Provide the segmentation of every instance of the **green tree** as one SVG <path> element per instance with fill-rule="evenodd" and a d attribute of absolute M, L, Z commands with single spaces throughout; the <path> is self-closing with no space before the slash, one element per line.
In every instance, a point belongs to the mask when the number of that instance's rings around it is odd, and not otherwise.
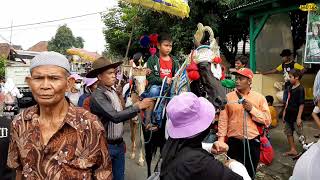
<path fill-rule="evenodd" d="M 5 77 L 5 71 L 6 63 L 7 59 L 3 56 L 0 56 L 0 77 Z"/>
<path fill-rule="evenodd" d="M 83 48 L 83 43 L 84 41 L 82 37 L 74 37 L 72 32 L 70 28 L 65 25 L 63 25 L 58 28 L 55 35 L 48 43 L 48 50 L 58 52 L 62 54 L 66 54 L 66 50 L 73 47 L 78 48 Z"/>
<path fill-rule="evenodd" d="M 84 39 L 81 37 L 77 37 L 76 36 L 75 41 L 74 47 L 81 48 L 85 47 L 84 46 L 83 42 L 84 44 Z"/>
<path fill-rule="evenodd" d="M 211 27 L 215 33 L 215 37 L 219 37 L 219 44 L 222 52 L 229 60 L 233 60 L 237 52 L 237 45 L 240 40 L 247 40 L 249 31 L 248 30 L 249 24 L 244 20 L 238 20 L 235 16 L 231 16 L 226 17 L 225 12 L 229 9 L 231 5 L 214 0 L 189 0 L 188 3 L 191 10 L 188 18 L 182 19 L 168 15 L 169 14 L 156 12 L 139 6 L 131 6 L 127 4 L 120 3 L 118 7 L 111 10 L 107 13 L 103 15 L 104 22 L 106 27 L 104 33 L 107 44 L 106 50 L 108 54 L 115 54 L 124 56 L 126 51 L 128 41 L 132 31 L 133 42 L 129 52 L 129 56 L 140 50 L 139 44 L 139 40 L 142 35 L 147 35 L 153 33 L 167 32 L 171 34 L 174 42 L 173 47 L 173 54 L 188 54 L 193 47 L 193 35 L 196 31 L 197 25 L 200 22 Z"/>

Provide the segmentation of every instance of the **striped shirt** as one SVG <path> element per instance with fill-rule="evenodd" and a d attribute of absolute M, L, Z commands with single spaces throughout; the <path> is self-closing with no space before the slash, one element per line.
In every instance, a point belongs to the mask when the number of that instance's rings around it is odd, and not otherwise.
<path fill-rule="evenodd" d="M 107 139 L 110 140 L 114 140 L 122 138 L 124 132 L 123 127 L 123 122 L 117 124 L 110 121 L 109 120 L 108 125 L 106 131 L 107 129 Z M 123 110 L 120 99 L 118 95 L 114 89 L 112 88 L 106 88 L 106 91 L 104 92 L 111 100 L 113 108 L 118 112 Z"/>

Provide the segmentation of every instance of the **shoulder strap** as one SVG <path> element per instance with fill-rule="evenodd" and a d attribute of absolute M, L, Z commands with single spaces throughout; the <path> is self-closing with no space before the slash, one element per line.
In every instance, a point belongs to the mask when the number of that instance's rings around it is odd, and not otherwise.
<path fill-rule="evenodd" d="M 237 91 L 235 91 L 238 98 L 240 100 L 243 98 L 241 94 Z"/>

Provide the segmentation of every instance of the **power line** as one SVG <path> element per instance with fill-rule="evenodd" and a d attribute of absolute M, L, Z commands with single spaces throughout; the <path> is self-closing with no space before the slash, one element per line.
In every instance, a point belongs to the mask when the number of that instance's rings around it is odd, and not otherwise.
<path fill-rule="evenodd" d="M 0 27 L 0 30 L 9 29 L 19 27 L 29 26 L 42 24 L 55 22 L 60 21 L 71 19 L 72 19 L 88 16 L 98 14 L 100 14 L 107 11 L 99 11 L 101 12 L 90 13 L 76 16 L 65 18 L 53 20 L 45 21 L 34 23 L 25 24 L 17 25 L 6 27 Z"/>
<path fill-rule="evenodd" d="M 12 31 L 16 32 L 17 31 L 21 31 L 33 29 L 37 29 L 41 28 L 41 29 L 45 28 L 49 28 L 56 27 L 60 25 L 61 25 L 61 23 L 51 24 L 46 23 L 48 24 L 44 25 L 39 24 L 41 25 L 40 26 L 36 26 L 36 25 L 29 27 L 24 27 L 12 29 Z M 65 21 L 65 23 L 70 24 L 82 22 L 87 20 L 83 19 L 77 19 L 79 20 L 75 20 L 68 22 L 69 21 Z M 11 31 L 11 29 L 0 29 L 0 32 L 6 32 Z"/>

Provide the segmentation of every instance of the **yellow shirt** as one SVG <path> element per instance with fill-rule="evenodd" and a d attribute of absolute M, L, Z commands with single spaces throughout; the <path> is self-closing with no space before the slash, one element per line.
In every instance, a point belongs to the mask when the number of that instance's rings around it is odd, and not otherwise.
<path fill-rule="evenodd" d="M 277 116 L 277 112 L 274 106 L 269 106 L 269 108 L 271 116 L 271 126 L 276 127 L 278 122 Z"/>
<path fill-rule="evenodd" d="M 244 132 L 244 113 L 245 111 L 242 105 L 237 103 L 239 99 L 235 91 L 231 92 L 227 94 L 227 99 L 228 103 L 223 111 L 220 112 L 218 126 L 218 137 L 234 137 L 239 139 L 243 139 L 245 137 L 249 139 L 252 139 L 259 135 L 259 132 L 257 128 L 256 122 L 269 126 L 271 122 L 271 117 L 268 105 L 266 100 L 264 96 L 256 92 L 251 90 L 247 95 L 242 95 L 244 99 L 250 102 L 254 106 L 250 112 L 246 117 L 247 127 L 247 132 Z"/>
<path fill-rule="evenodd" d="M 305 69 L 304 68 L 303 66 L 297 63 L 294 63 L 294 69 L 301 70 Z M 283 71 L 282 64 L 280 64 L 276 69 L 277 71 L 282 72 Z M 285 63 L 288 64 L 290 63 Z"/>

